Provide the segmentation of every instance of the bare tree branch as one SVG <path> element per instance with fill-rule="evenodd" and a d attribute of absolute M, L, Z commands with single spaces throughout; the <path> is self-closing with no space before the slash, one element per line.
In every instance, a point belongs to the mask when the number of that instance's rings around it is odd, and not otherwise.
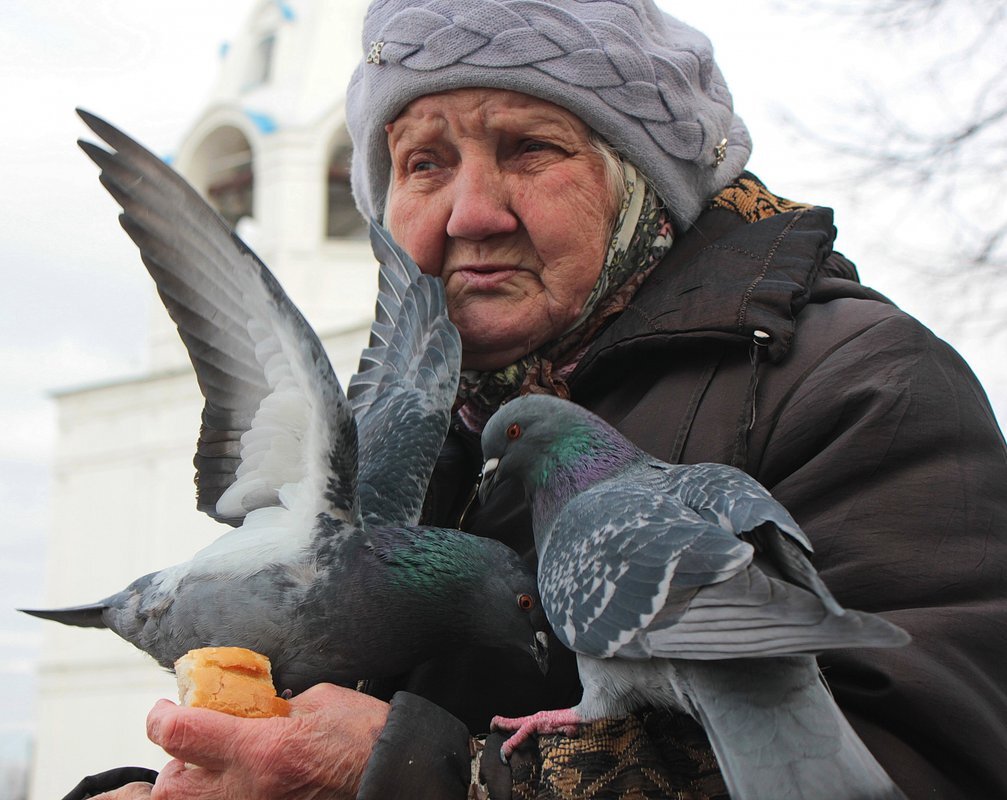
<path fill-rule="evenodd" d="M 1003 44 L 1007 39 L 1007 0 L 842 0 L 809 0 L 800 4 L 804 14 L 813 9 L 860 28 L 864 35 L 877 35 L 919 64 L 908 76 L 904 91 L 882 93 L 869 84 L 849 107 L 837 109 L 840 117 L 836 124 L 810 126 L 790 113 L 785 121 L 798 135 L 821 146 L 842 169 L 851 192 L 868 186 L 901 191 L 906 198 L 896 212 L 910 213 L 922 203 L 939 210 L 948 245 L 944 251 L 916 252 L 912 242 L 903 242 L 897 248 L 916 259 L 915 268 L 939 277 L 954 277 L 958 288 L 967 275 L 972 287 L 981 287 L 968 312 L 983 309 L 999 323 L 1007 312 L 998 298 L 1007 293 L 1007 70 Z M 958 34 L 950 47 L 944 42 L 949 28 Z M 897 219 L 893 217 L 892 237 L 898 236 Z"/>

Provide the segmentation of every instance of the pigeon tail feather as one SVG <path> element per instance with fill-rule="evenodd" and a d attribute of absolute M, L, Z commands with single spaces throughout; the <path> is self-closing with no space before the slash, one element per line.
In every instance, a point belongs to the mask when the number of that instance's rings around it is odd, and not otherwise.
<path fill-rule="evenodd" d="M 104 628 L 108 627 L 104 619 L 104 613 L 109 607 L 103 602 L 56 609 L 17 609 L 29 615 L 75 627 Z"/>
<path fill-rule="evenodd" d="M 852 729 L 822 680 L 813 656 L 729 661 L 695 668 L 679 660 L 674 666 L 686 680 L 690 711 L 704 726 L 733 800 L 906 800 L 902 793 Z"/>

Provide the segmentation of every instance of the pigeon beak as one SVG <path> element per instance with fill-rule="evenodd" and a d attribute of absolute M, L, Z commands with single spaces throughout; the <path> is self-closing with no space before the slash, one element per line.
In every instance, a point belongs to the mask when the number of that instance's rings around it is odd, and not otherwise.
<path fill-rule="evenodd" d="M 532 654 L 539 668 L 543 675 L 547 674 L 549 669 L 548 648 L 548 635 L 542 631 L 535 632 L 535 641 L 531 647 Z"/>
<path fill-rule="evenodd" d="M 481 504 L 485 504 L 487 498 L 492 491 L 494 484 L 493 476 L 499 464 L 499 458 L 490 458 L 484 463 L 480 476 L 478 493 L 479 499 Z"/>

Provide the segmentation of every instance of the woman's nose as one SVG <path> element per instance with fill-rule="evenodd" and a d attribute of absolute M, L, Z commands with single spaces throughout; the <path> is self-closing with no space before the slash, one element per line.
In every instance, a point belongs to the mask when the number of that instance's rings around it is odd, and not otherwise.
<path fill-rule="evenodd" d="M 471 162 L 458 169 L 453 180 L 452 207 L 446 230 L 449 237 L 462 239 L 481 240 L 496 234 L 512 232 L 518 228 L 519 223 L 510 201 L 510 191 L 505 178 L 495 167 L 479 162 Z"/>

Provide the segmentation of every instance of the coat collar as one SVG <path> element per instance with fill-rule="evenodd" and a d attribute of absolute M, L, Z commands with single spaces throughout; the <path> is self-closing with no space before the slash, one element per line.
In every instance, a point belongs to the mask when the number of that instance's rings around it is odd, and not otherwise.
<path fill-rule="evenodd" d="M 710 208 L 678 240 L 626 309 L 596 340 L 577 367 L 577 379 L 599 362 L 620 354 L 625 347 L 651 344 L 658 347 L 670 338 L 701 337 L 750 343 L 758 330 L 769 336 L 760 340 L 767 346 L 769 360 L 776 362 L 785 356 L 793 340 L 796 316 L 808 302 L 812 287 L 833 247 L 834 233 L 831 208 L 803 207 L 748 223 L 736 213 L 723 208 Z"/>

